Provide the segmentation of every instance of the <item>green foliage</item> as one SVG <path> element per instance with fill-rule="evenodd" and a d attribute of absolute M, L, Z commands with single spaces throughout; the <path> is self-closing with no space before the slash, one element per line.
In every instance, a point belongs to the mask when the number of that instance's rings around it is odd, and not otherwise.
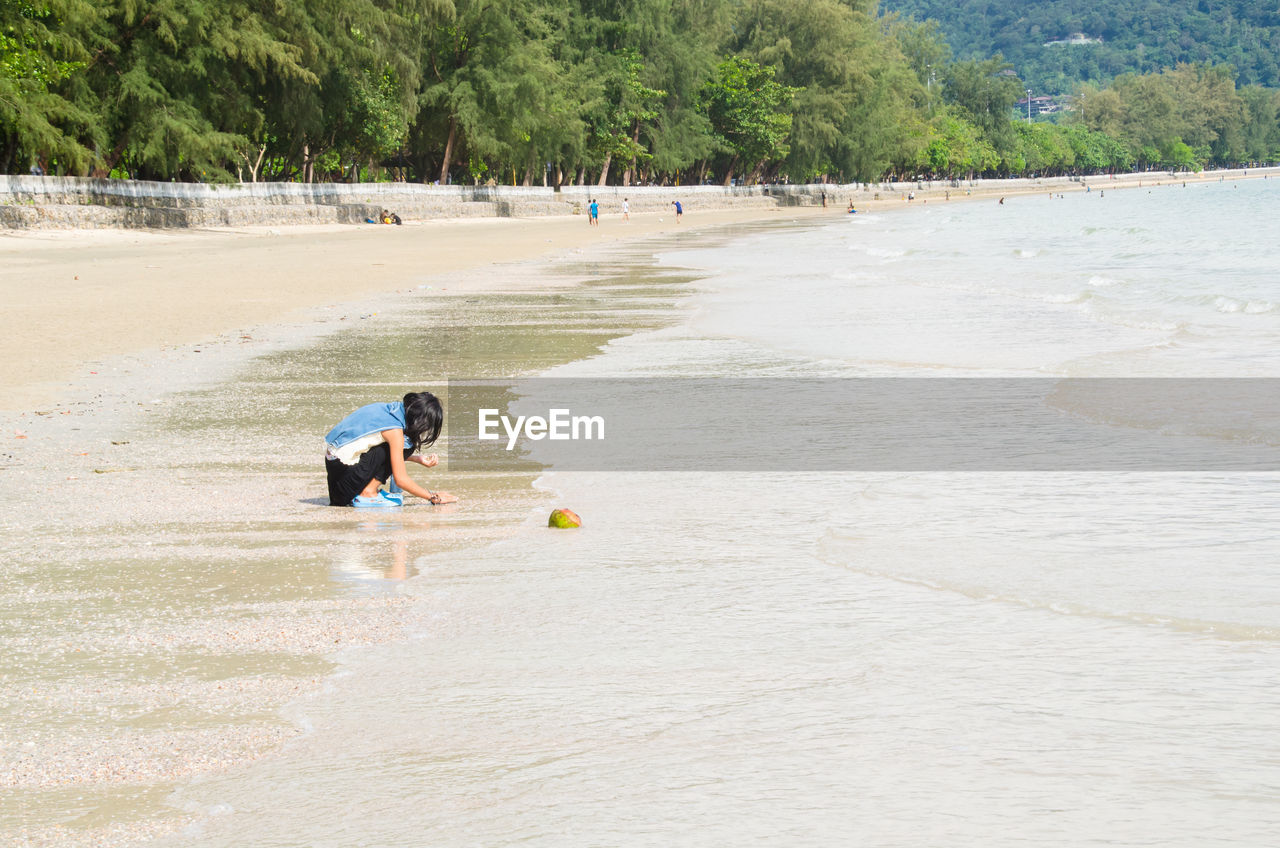
<path fill-rule="evenodd" d="M 982 131 L 984 137 L 997 154 L 997 164 L 1006 173 L 1022 171 L 1026 164 L 1021 161 L 1012 128 L 1011 114 L 1014 105 L 1023 93 L 1023 86 L 1010 67 L 1000 56 L 980 62 L 969 60 L 955 63 L 947 68 L 945 74 L 944 99 L 955 108 L 963 112 L 970 121 Z M 976 170 L 990 170 L 984 166 Z"/>
<path fill-rule="evenodd" d="M 788 110 L 792 98 L 798 89 L 776 83 L 774 68 L 763 68 L 742 57 L 732 57 L 718 65 L 716 77 L 704 86 L 702 103 L 712 127 L 724 149 L 732 153 L 736 159 L 754 166 L 765 160 L 785 157 L 788 152 L 787 141 L 792 125 L 792 117 Z"/>
<path fill-rule="evenodd" d="M 60 172 L 83 173 L 95 158 L 91 148 L 100 138 L 92 114 L 61 95 L 60 89 L 68 79 L 81 72 L 88 56 L 82 25 L 92 23 L 95 11 L 90 5 L 74 0 L 48 0 L 37 6 L 25 0 L 0 0 L 0 172 L 24 171 L 36 165 Z"/>
<path fill-rule="evenodd" d="M 1160 151 L 1160 164 L 1170 170 L 1202 170 L 1202 165 L 1197 156 L 1197 152 L 1179 138 L 1173 138 Z"/>
<path fill-rule="evenodd" d="M 999 51 L 1011 62 L 1021 78 L 1038 93 L 1068 94 L 1082 82 L 1102 84 L 1123 73 L 1148 74 L 1183 63 L 1230 64 L 1245 83 L 1280 88 L 1280 55 L 1274 47 L 1280 40 L 1280 19 L 1274 3 L 1260 3 L 1255 0 L 1167 0 L 1158 4 L 1128 0 L 1057 0 L 1037 2 L 1022 0 L 885 0 L 887 9 L 922 20 L 935 19 L 949 42 L 959 48 L 962 58 L 982 59 Z M 1096 40 L 1091 43 L 1065 43 L 1077 34 Z"/>
<path fill-rule="evenodd" d="M 1118 140 L 1102 132 L 1090 130 L 1082 125 L 1075 125 L 1064 128 L 1065 137 L 1073 153 L 1077 171 L 1081 173 L 1095 173 L 1131 170 L 1135 163 L 1135 157 L 1128 147 Z"/>
<path fill-rule="evenodd" d="M 955 63 L 945 70 L 945 99 L 968 114 L 973 122 L 989 133 L 1005 133 L 1010 123 L 1012 107 L 1023 94 L 1023 88 L 1019 79 L 1011 74 L 1012 67 L 998 56 L 981 62 L 969 60 Z"/>
<path fill-rule="evenodd" d="M 1244 118 L 1237 137 L 1239 147 L 1237 161 L 1248 162 L 1280 161 L 1280 91 L 1267 89 L 1257 86 L 1247 86 L 1238 91 L 1244 110 Z"/>
<path fill-rule="evenodd" d="M 1084 89 L 1077 95 L 1074 120 L 1123 144 L 1137 165 L 1177 168 L 1199 168 L 1210 163 L 1221 165 L 1267 159 L 1267 147 L 1280 131 L 1276 124 L 1275 92 L 1254 88 L 1237 91 L 1231 69 L 1198 65 L 1184 65 L 1155 74 L 1123 74 L 1107 90 Z"/>
<path fill-rule="evenodd" d="M 428 71 L 418 97 L 417 132 L 420 142 L 424 136 L 440 138 L 441 181 L 455 163 L 470 160 L 496 164 L 503 161 L 529 167 L 539 149 L 558 158 L 566 151 L 579 152 L 585 144 L 585 126 L 570 106 L 574 90 L 565 61 L 556 55 L 558 31 L 548 10 L 529 0 L 457 0 L 455 19 L 430 29 L 424 40 L 424 63 Z M 474 165 L 469 170 L 474 179 L 478 171 Z"/>
<path fill-rule="evenodd" d="M 291 33 L 279 8 L 262 10 L 250 2 L 206 3 L 199 0 L 170 0 L 142 5 L 126 2 L 102 2 L 89 36 L 92 53 L 84 72 L 67 91 L 84 109 L 93 111 L 112 148 L 102 156 L 108 169 L 121 165 L 133 175 L 156 178 L 229 179 L 226 166 L 245 142 L 242 129 L 263 120 L 255 111 L 250 92 L 256 82 L 272 76 L 283 80 L 315 78 L 302 64 L 302 48 L 288 40 Z"/>
<path fill-rule="evenodd" d="M 407 138 L 409 125 L 409 115 L 400 107 L 399 82 L 387 68 L 377 75 L 365 72 L 336 71 L 329 90 L 346 95 L 335 99 L 339 107 L 331 112 L 334 123 L 332 137 L 341 161 L 362 160 L 380 160 L 391 156 L 400 150 Z"/>
<path fill-rule="evenodd" d="M 930 123 L 929 138 L 921 164 L 932 174 L 949 178 L 968 176 L 993 169 L 999 164 L 999 157 L 994 147 L 987 141 L 979 127 L 966 117 L 951 110 L 945 110 Z"/>
<path fill-rule="evenodd" d="M 823 173 L 850 179 L 873 179 L 885 172 L 904 144 L 910 144 L 912 117 L 920 99 L 919 82 L 893 40 L 885 35 L 883 23 L 874 17 L 874 4 L 831 0 L 762 0 L 744 6 L 730 41 L 732 51 L 762 66 L 774 66 L 779 83 L 796 89 L 792 108 L 793 120 L 789 154 L 778 168 L 782 174 L 801 181 Z"/>
<path fill-rule="evenodd" d="M 1024 169 L 1029 173 L 1040 175 L 1058 175 L 1069 172 L 1076 163 L 1075 152 L 1070 143 L 1065 130 L 1057 125 L 1048 123 L 1029 123 L 1017 122 L 1014 126 L 1019 154 L 1024 164 Z"/>
<path fill-rule="evenodd" d="M 1026 38 L 1051 40 L 1068 31 L 1108 32 L 1106 46 L 1118 49 L 1125 35 L 1084 0 L 1013 6 L 987 3 L 963 26 L 1006 34 L 974 54 L 969 36 L 959 62 L 942 36 L 951 25 L 878 12 L 872 0 L 291 0 L 0 0 L 0 171 L 23 174 L 37 164 L 50 173 L 181 180 L 413 179 L 417 180 L 667 182 L 832 178 L 871 181 L 890 173 L 948 176 L 1083 173 L 1139 167 L 1191 168 L 1280 159 L 1280 93 L 1254 84 L 1238 88 L 1232 67 L 1204 62 L 1154 67 L 1159 40 L 1144 40 L 1144 64 L 1093 69 L 1079 77 L 1113 82 L 1070 86 L 1076 94 L 1059 124 L 1015 120 L 1013 106 L 1038 71 L 1027 63 Z M 1213 0 L 1244 41 L 1276 22 L 1242 0 Z M 1143 14 L 1201 37 L 1213 28 L 1177 2 Z M 1059 46 L 1054 55 L 1087 55 L 1091 48 Z M 899 0 L 896 8 L 919 12 L 926 0 Z M 1239 62 L 1245 81 L 1264 79 Z M 1025 24 L 1022 41 L 1007 35 Z"/>
<path fill-rule="evenodd" d="M 922 85 L 930 86 L 952 61 L 952 52 L 941 31 L 939 24 L 935 20 L 920 21 L 891 15 L 885 19 L 886 34 L 895 41 L 904 59 L 917 76 Z"/>
<path fill-rule="evenodd" d="M 641 81 L 645 66 L 634 49 L 625 48 L 615 53 L 598 55 L 591 65 L 593 81 L 591 107 L 585 115 L 589 136 L 587 155 L 589 161 L 606 164 L 615 159 L 634 162 L 650 159 L 648 151 L 640 142 L 641 131 L 659 115 L 658 104 L 668 95 L 666 91 L 648 87 Z"/>

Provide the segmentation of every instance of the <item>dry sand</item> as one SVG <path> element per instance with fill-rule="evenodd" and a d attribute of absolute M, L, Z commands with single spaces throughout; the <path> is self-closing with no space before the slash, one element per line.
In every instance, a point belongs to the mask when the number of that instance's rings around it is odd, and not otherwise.
<path fill-rule="evenodd" d="M 561 252 L 676 231 L 674 215 L 634 215 L 625 223 L 615 210 L 602 210 L 600 227 L 589 227 L 582 216 L 531 219 L 477 219 L 427 222 L 402 226 L 332 226 L 200 231 L 44 231 L 0 236 L 0 297 L 6 306 L 0 314 L 0 411 L 14 412 L 72 399 L 78 387 L 70 384 L 106 358 L 201 343 L 226 334 L 248 334 L 254 328 L 298 319 L 303 308 L 361 301 L 372 295 L 416 287 L 433 278 L 478 266 L 529 260 Z M 679 226 L 684 230 L 741 222 L 838 213 L 831 208 L 760 209 L 695 213 L 691 208 Z M 500 273 L 489 277 L 470 275 L 465 291 L 501 286 Z"/>

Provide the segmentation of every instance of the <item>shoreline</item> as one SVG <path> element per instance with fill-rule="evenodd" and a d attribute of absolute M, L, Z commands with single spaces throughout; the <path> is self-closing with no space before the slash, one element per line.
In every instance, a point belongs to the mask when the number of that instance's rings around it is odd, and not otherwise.
<path fill-rule="evenodd" d="M 759 206 L 704 210 L 691 203 L 678 229 L 671 212 L 636 212 L 624 223 L 617 208 L 603 206 L 600 227 L 588 227 L 583 216 L 567 215 L 526 218 L 431 219 L 394 226 L 312 224 L 190 230 L 0 230 L 0 260 L 10 272 L 0 283 L 6 308 L 0 318 L 0 416 L 73 401 L 94 390 L 104 370 L 118 369 L 120 357 L 157 357 L 174 350 L 230 342 L 254 348 L 273 325 L 312 323 L 335 311 L 360 309 L 362 300 L 428 285 L 439 295 L 501 290 L 500 266 L 668 233 L 696 233 L 728 225 L 774 220 L 835 218 L 853 201 L 861 212 L 903 209 L 935 203 L 1075 191 L 1200 184 L 1226 179 L 1227 172 L 1206 172 L 1199 175 L 1133 174 L 1078 183 L 1073 179 L 985 181 L 956 189 L 945 183 L 897 183 L 895 188 L 879 191 L 832 186 L 828 206 Z M 493 278 L 446 286 L 437 283 L 444 276 L 490 268 Z M 1232 172 L 1232 179 L 1265 178 L 1280 173 L 1280 168 Z"/>
<path fill-rule="evenodd" d="M 412 183 L 265 183 L 211 184 L 0 175 L 0 231 L 100 229 L 191 231 L 251 227 L 360 225 L 390 210 L 407 222 L 489 219 L 522 219 L 582 216 L 592 198 L 608 209 L 620 209 L 625 198 L 634 214 L 669 212 L 677 199 L 692 211 L 763 210 L 825 205 L 828 198 L 839 198 L 863 204 L 918 192 L 923 196 L 1013 194 L 1036 190 L 1061 191 L 1088 185 L 1160 184 L 1165 182 L 1240 179 L 1279 171 L 1276 167 L 1195 172 L 1148 171 L 1106 175 L 948 179 L 912 178 L 871 183 L 637 186 L 589 186 L 441 185 Z"/>

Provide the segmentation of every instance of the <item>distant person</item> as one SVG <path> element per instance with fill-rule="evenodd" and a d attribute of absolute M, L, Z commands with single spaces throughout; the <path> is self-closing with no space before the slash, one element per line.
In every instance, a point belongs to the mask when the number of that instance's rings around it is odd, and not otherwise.
<path fill-rule="evenodd" d="M 1004 196 L 999 199 L 999 205 L 1004 205 L 1005 200 Z"/>
<path fill-rule="evenodd" d="M 827 197 L 825 191 L 821 193 L 821 203 L 823 209 L 827 208 Z"/>
<path fill-rule="evenodd" d="M 400 402 L 366 404 L 348 415 L 325 435 L 326 448 L 325 461 L 330 505 L 363 508 L 388 508 L 401 506 L 403 502 L 402 490 L 436 505 L 457 502 L 457 497 L 444 492 L 432 492 L 416 484 L 408 475 L 405 462 L 412 461 L 429 468 L 437 465 L 438 457 L 434 453 L 424 458 L 417 452 L 437 441 L 443 424 L 443 411 L 439 400 L 429 392 L 405 394 Z M 382 484 L 392 482 L 389 492 L 381 491 Z"/>
<path fill-rule="evenodd" d="M 682 216 L 682 205 L 680 201 L 676 200 L 671 203 L 675 208 L 676 222 L 680 223 Z"/>
<path fill-rule="evenodd" d="M 850 202 L 847 212 L 847 214 L 856 214 L 856 210 L 853 202 Z"/>
<path fill-rule="evenodd" d="M 598 213 L 599 207 L 598 203 L 595 199 L 591 199 L 589 206 L 589 225 L 593 225 L 598 226 Z"/>
<path fill-rule="evenodd" d="M 627 198 L 624 198 L 622 205 L 622 213 L 624 221 L 629 221 L 629 202 Z"/>

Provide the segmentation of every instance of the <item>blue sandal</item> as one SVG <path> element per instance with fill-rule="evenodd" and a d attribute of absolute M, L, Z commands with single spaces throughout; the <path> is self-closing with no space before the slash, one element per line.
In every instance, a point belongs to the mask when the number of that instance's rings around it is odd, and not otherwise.
<path fill-rule="evenodd" d="M 366 497 L 362 495 L 355 497 L 352 501 L 351 505 L 356 508 L 372 508 L 376 509 L 397 508 L 402 506 L 402 499 L 389 496 L 385 493 L 380 491 L 375 495 L 370 497 Z"/>

